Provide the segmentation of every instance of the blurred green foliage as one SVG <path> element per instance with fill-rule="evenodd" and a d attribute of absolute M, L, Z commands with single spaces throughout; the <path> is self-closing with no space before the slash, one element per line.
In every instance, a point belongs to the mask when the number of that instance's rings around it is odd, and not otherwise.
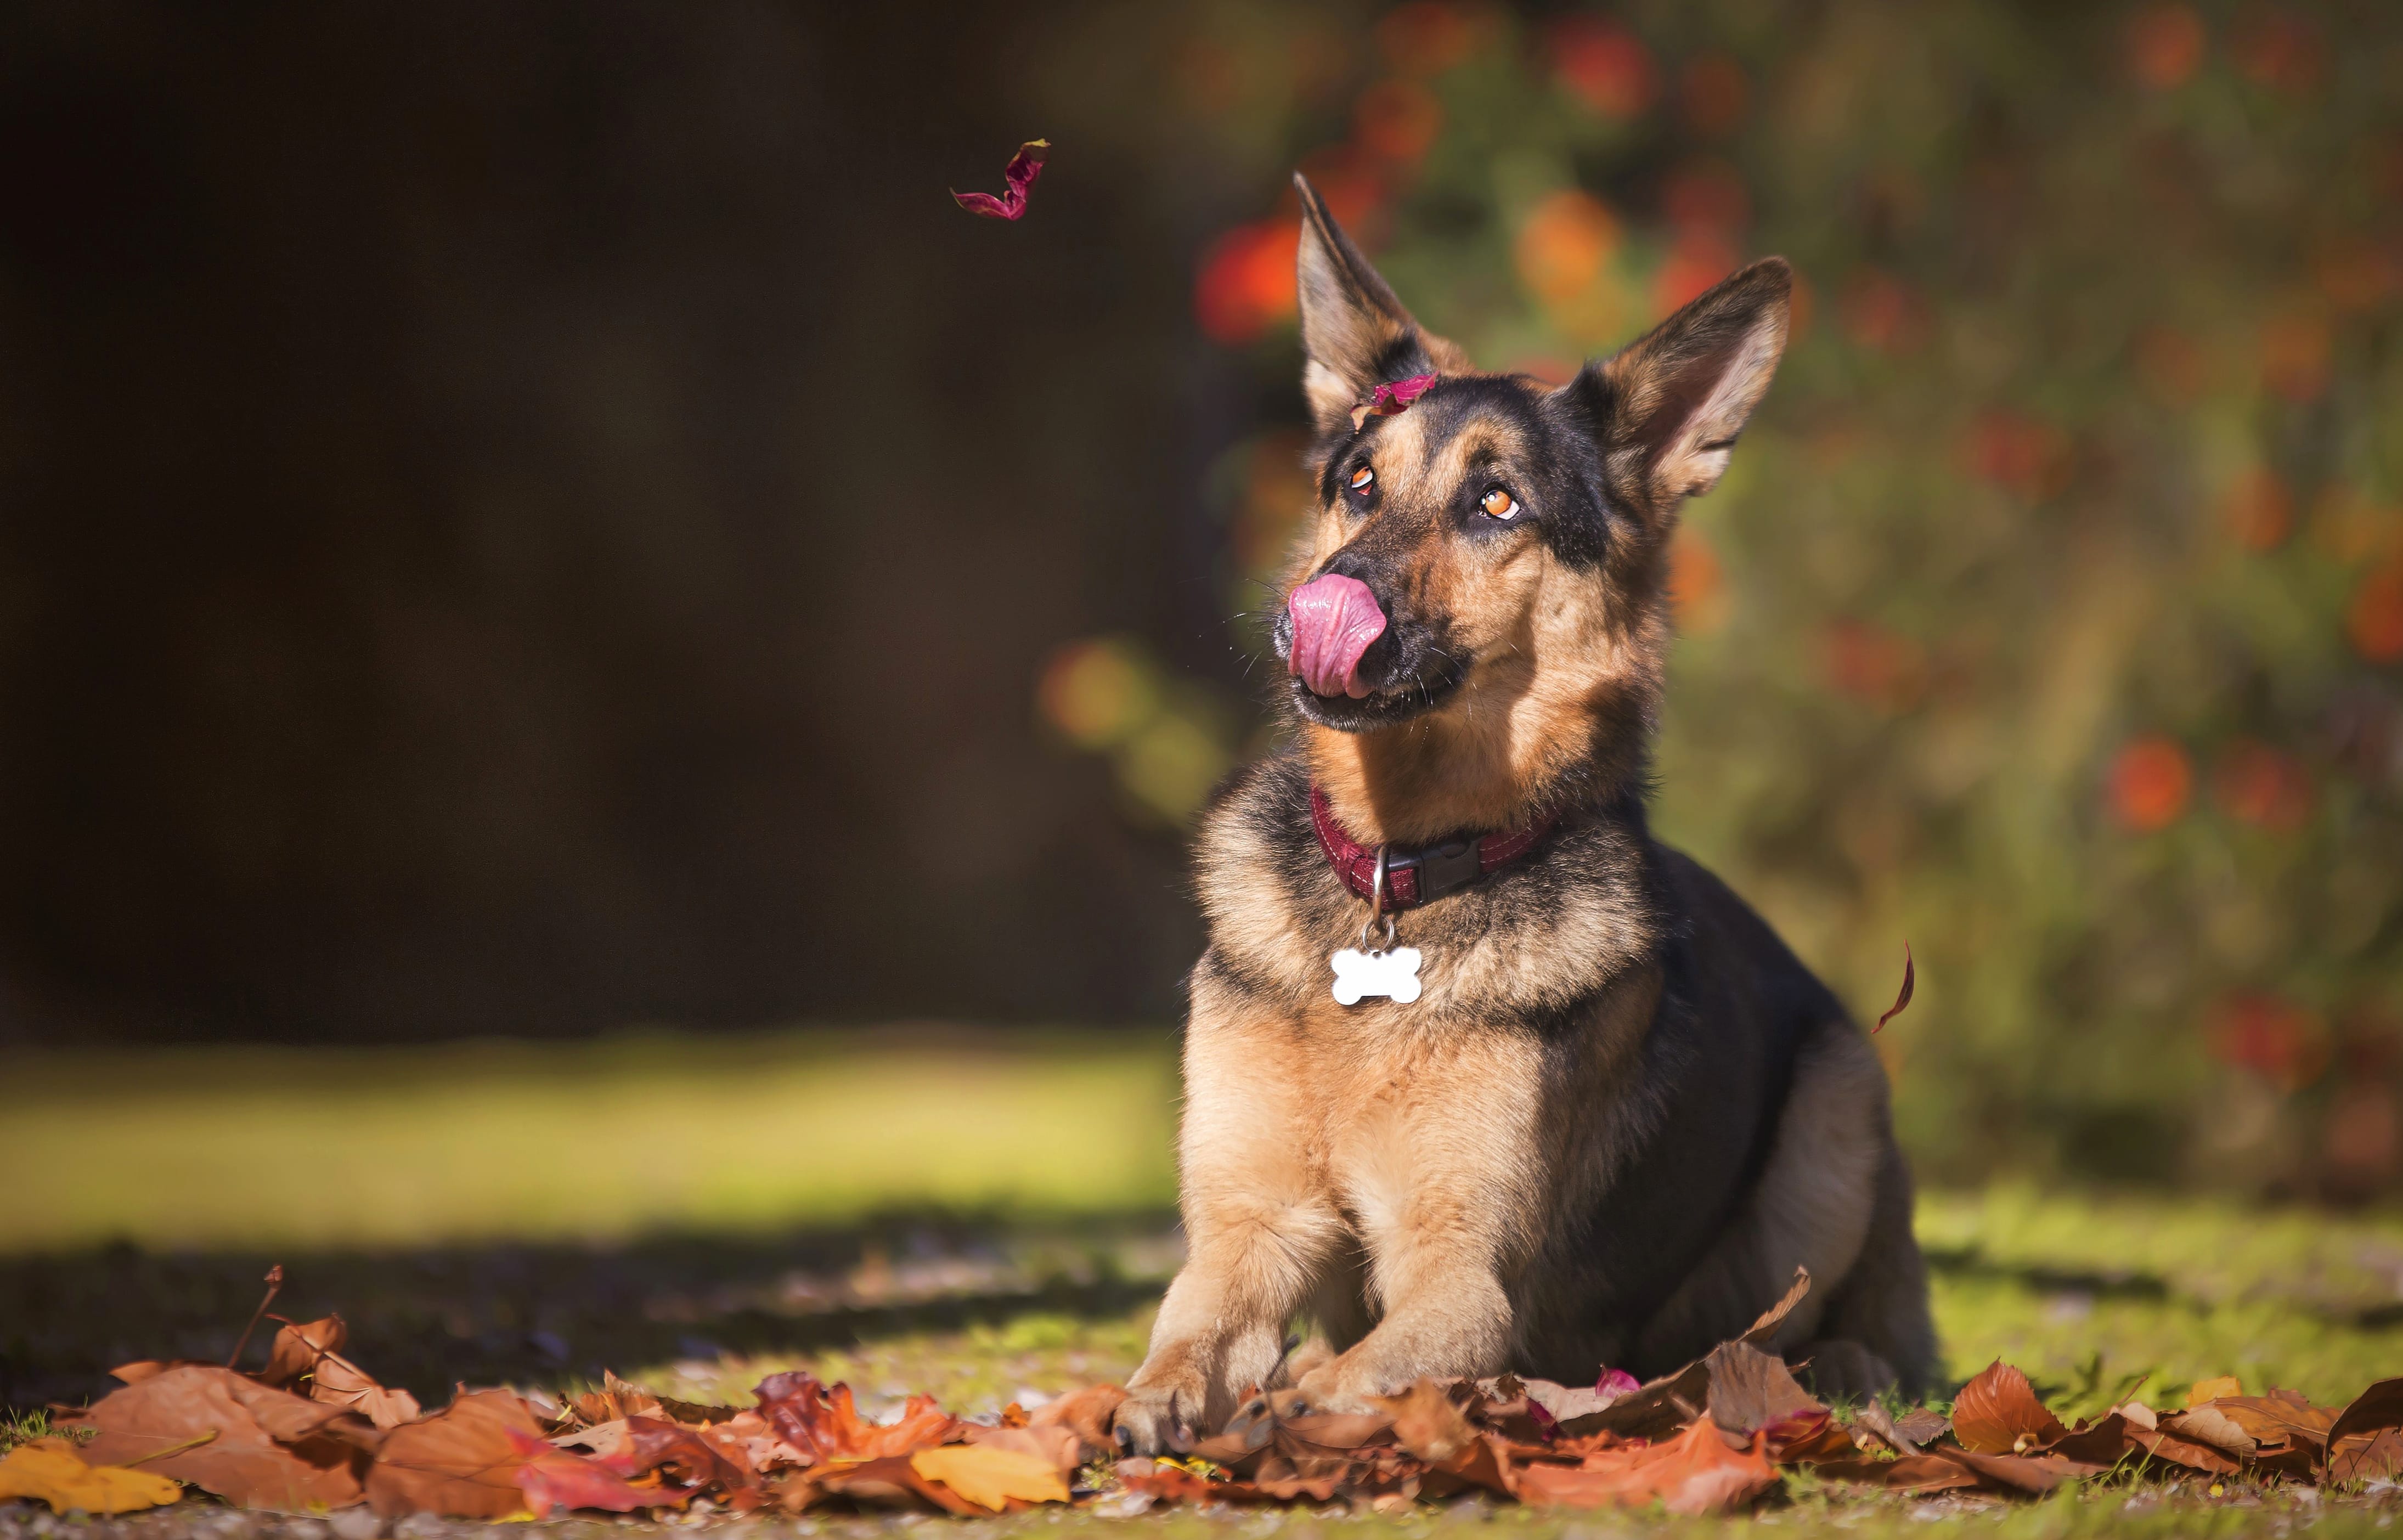
<path fill-rule="evenodd" d="M 1681 640 L 1660 758 L 1661 831 L 1719 868 L 1868 1015 L 1892 996 L 1906 936 L 1920 959 L 1920 1003 L 1881 1037 L 1923 1172 L 1964 1180 L 2000 1167 L 2350 1196 L 2391 1189 L 2403 1164 L 2396 1113 L 2398 919 L 2403 919 L 2403 477 L 2391 430 L 2403 417 L 2396 318 L 2403 263 L 2403 12 L 2390 6 L 1652 3 L 1542 12 L 1427 0 L 1397 7 L 1200 5 L 1058 38 L 1049 94 L 1073 132 L 1132 112 L 1131 86 L 1062 84 L 1109 55 L 1146 58 L 1147 155 L 1174 172 L 1146 196 L 1251 205 L 1202 243 L 1195 324 L 1274 405 L 1220 452 L 1209 493 L 1225 516 L 1229 610 L 1255 614 L 1302 506 L 1286 167 L 1307 168 L 1419 315 L 1490 366 L 1564 378 L 1753 255 L 1785 253 L 1804 278 L 1794 346 L 1721 491 L 1690 507 L 1676 554 Z"/>

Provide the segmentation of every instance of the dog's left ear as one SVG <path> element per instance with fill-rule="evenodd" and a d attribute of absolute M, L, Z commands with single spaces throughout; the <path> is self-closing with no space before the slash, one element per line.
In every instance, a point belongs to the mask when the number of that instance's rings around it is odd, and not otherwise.
<path fill-rule="evenodd" d="M 1458 345 L 1423 329 L 1339 225 L 1309 179 L 1297 173 L 1294 180 L 1303 208 L 1297 273 L 1300 328 L 1305 355 L 1303 384 L 1312 413 L 1322 434 L 1349 430 L 1352 409 L 1367 401 L 1377 385 L 1428 372 L 1466 372 L 1471 365 Z"/>
<path fill-rule="evenodd" d="M 1736 438 L 1770 383 L 1787 340 L 1793 279 L 1785 260 L 1770 257 L 1733 274 L 1608 360 L 1589 364 L 1563 392 L 1589 416 L 1616 479 L 1631 479 L 1645 491 L 1652 513 L 1668 515 L 1685 497 L 1707 493 L 1723 474 Z"/>

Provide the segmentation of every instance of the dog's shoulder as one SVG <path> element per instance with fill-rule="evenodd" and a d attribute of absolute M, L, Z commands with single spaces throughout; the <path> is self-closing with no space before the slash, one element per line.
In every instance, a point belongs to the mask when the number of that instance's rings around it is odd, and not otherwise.
<path fill-rule="evenodd" d="M 1592 1000 L 1648 954 L 1674 923 L 1640 807 L 1631 802 L 1563 820 L 1525 859 L 1424 909 L 1405 910 L 1396 919 L 1396 943 L 1422 950 L 1423 995 L 1406 1009 L 1422 1018 L 1460 1014 L 1485 1018 L 1555 1019 Z M 1197 893 L 1212 935 L 1207 968 L 1226 986 L 1313 1003 L 1328 991 L 1330 953 L 1358 943 L 1368 907 L 1339 880 L 1318 843 L 1310 811 L 1308 769 L 1298 752 L 1276 751 L 1237 772 L 1204 814 L 1196 846 Z"/>

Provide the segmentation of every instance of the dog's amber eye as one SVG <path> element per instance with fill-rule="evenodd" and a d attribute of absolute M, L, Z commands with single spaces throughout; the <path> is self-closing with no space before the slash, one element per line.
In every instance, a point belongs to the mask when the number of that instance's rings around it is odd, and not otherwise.
<path fill-rule="evenodd" d="M 1375 481 L 1375 475 L 1372 469 L 1364 465 L 1354 471 L 1349 480 L 1349 488 L 1355 493 L 1365 492 Z"/>
<path fill-rule="evenodd" d="M 1516 517 L 1521 510 L 1520 506 L 1508 492 L 1499 488 L 1493 488 L 1486 493 L 1480 501 L 1479 506 L 1486 515 L 1493 519 L 1506 520 Z"/>

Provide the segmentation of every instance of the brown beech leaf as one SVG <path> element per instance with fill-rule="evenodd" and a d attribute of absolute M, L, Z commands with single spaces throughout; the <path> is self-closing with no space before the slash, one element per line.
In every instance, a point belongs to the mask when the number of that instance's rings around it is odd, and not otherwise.
<path fill-rule="evenodd" d="M 2339 1414 L 2337 1409 L 2316 1406 L 2298 1392 L 2274 1388 L 2262 1396 L 2228 1395 L 2208 1403 L 2210 1408 L 2236 1423 L 2260 1445 L 2288 1443 L 2323 1447 Z"/>
<path fill-rule="evenodd" d="M 1946 1431 L 1950 1422 L 1944 1414 L 1924 1406 L 1910 1409 L 1893 1421 L 1896 1432 L 1915 1445 L 1924 1445 L 1933 1441 Z"/>
<path fill-rule="evenodd" d="M 1827 1412 L 1827 1408 L 1799 1385 L 1783 1360 L 1739 1339 L 1714 1349 L 1704 1361 L 1709 1376 L 1706 1408 L 1710 1417 L 1724 1432 L 1746 1436 L 1798 1415 Z"/>
<path fill-rule="evenodd" d="M 2049 1492 L 2067 1483 L 2099 1473 L 2106 1467 L 2051 1456 L 2038 1457 L 1980 1452 L 1965 1449 L 1940 1446 L 1930 1451 L 1932 1456 L 1952 1463 L 1979 1476 L 1984 1483 L 1999 1490 L 2035 1495 Z"/>
<path fill-rule="evenodd" d="M 1070 1428 L 1055 1425 L 1019 1428 L 969 1426 L 965 1430 L 964 1444 L 1007 1450 L 1039 1459 L 1061 1475 L 1071 1475 L 1088 1460 L 1085 1442 Z"/>
<path fill-rule="evenodd" d="M 1031 1414 L 1022 1414 L 1026 1426 L 1038 1428 L 1063 1427 L 1074 1433 L 1081 1443 L 1087 1460 L 1104 1458 L 1116 1450 L 1111 1422 L 1127 1394 L 1115 1384 L 1101 1384 L 1072 1391 L 1050 1401 Z"/>
<path fill-rule="evenodd" d="M 962 1426 L 926 1395 L 910 1396 L 896 1422 L 880 1426 L 858 1416 L 849 1386 L 840 1383 L 828 1388 L 805 1371 L 788 1371 L 768 1377 L 756 1390 L 759 1413 L 786 1443 L 815 1464 L 832 1461 L 871 1461 L 907 1454 L 955 1439 Z"/>
<path fill-rule="evenodd" d="M 1888 1021 L 1904 1011 L 1912 1001 L 1915 984 L 1915 969 L 1909 945 L 1906 940 L 1906 967 L 1903 981 L 1894 1005 L 1882 1014 L 1872 1029 L 1872 1034 L 1880 1032 Z"/>
<path fill-rule="evenodd" d="M 2036 1398 L 2023 1372 L 1996 1361 L 1964 1386 L 1955 1401 L 1952 1419 L 1954 1435 L 1963 1448 L 1979 1454 L 2011 1454 L 2026 1448 L 2051 1443 L 2066 1435 L 2067 1430 Z"/>
<path fill-rule="evenodd" d="M 347 1342 L 347 1328 L 338 1313 L 309 1324 L 285 1323 L 272 1341 L 270 1363 L 258 1377 L 269 1384 L 298 1391 L 317 1402 L 358 1411 L 379 1428 L 389 1429 L 420 1418 L 423 1410 L 409 1391 L 386 1389 L 339 1352 Z"/>
<path fill-rule="evenodd" d="M 1814 1474 L 1821 1478 L 1860 1483 L 1893 1491 L 1935 1491 L 1978 1487 L 1984 1483 L 1976 1471 L 1934 1454 L 1913 1454 L 1888 1461 L 1867 1458 L 1823 1463 L 1814 1466 Z"/>
<path fill-rule="evenodd" d="M 1371 1398 L 1389 1418 L 1396 1442 L 1410 1454 L 1431 1464 L 1443 1465 L 1459 1458 L 1479 1436 L 1458 1404 L 1453 1401 L 1445 1383 L 1423 1378 L 1399 1395 Z"/>
<path fill-rule="evenodd" d="M 2332 1422 L 2326 1440 L 2327 1475 L 2338 1481 L 2387 1478 L 2403 1467 L 2403 1438 L 2396 1436 L 2403 1431 L 2403 1378 L 2374 1382 L 2342 1410 Z"/>
<path fill-rule="evenodd" d="M 1169 1503 L 1218 1504 L 1250 1505 L 1306 1499 L 1322 1503 L 1332 1498 L 1347 1485 L 1342 1476 L 1282 1478 L 1257 1482 L 1243 1480 L 1211 1480 L 1177 1465 L 1143 1460 L 1119 1461 L 1115 1471 L 1122 1489 Z"/>
<path fill-rule="evenodd" d="M 804 1472 L 785 1496 L 788 1511 L 812 1505 L 824 1495 L 839 1495 L 868 1506 L 910 1509 L 932 1508 L 959 1517 L 989 1517 L 991 1512 L 917 1471 L 910 1455 L 889 1455 L 855 1464 L 842 1464 Z"/>
<path fill-rule="evenodd" d="M 999 196 L 979 192 L 962 193 L 953 188 L 951 194 L 960 207 L 983 216 L 1015 221 L 1024 216 L 1032 187 L 1040 176 L 1050 146 L 1048 139 L 1036 139 L 1023 143 L 1004 170 L 1006 191 Z"/>
<path fill-rule="evenodd" d="M 209 1491 L 235 1505 L 299 1511 L 351 1505 L 361 1499 L 360 1474 L 382 1434 L 356 1413 L 310 1401 L 214 1365 L 184 1364 L 141 1378 L 85 1411 L 61 1420 L 63 1425 L 97 1430 L 78 1452 L 90 1464 L 132 1465 Z"/>
<path fill-rule="evenodd" d="M 540 1429 L 524 1400 L 505 1390 L 459 1394 L 446 1408 L 389 1434 L 366 1483 L 368 1499 L 378 1513 L 389 1519 L 418 1511 L 464 1518 L 501 1519 L 528 1509 L 530 1505 L 516 1478 L 528 1460 L 521 1439 L 541 1441 Z"/>
<path fill-rule="evenodd" d="M 1519 1496 L 1531 1505 L 1584 1507 L 1645 1506 L 1658 1500 L 1672 1513 L 1689 1515 L 1729 1511 L 1749 1503 L 1777 1482 L 1779 1476 L 1757 1437 L 1747 1439 L 1734 1449 L 1711 1421 L 1702 1418 L 1668 1442 L 1597 1451 L 1574 1467 L 1535 1463 L 1517 1474 Z"/>
<path fill-rule="evenodd" d="M 1810 1292 L 1813 1281 L 1807 1269 L 1797 1266 L 1794 1278 L 1785 1293 L 1750 1325 L 1737 1339 L 1752 1346 L 1765 1349 L 1787 1317 Z"/>

